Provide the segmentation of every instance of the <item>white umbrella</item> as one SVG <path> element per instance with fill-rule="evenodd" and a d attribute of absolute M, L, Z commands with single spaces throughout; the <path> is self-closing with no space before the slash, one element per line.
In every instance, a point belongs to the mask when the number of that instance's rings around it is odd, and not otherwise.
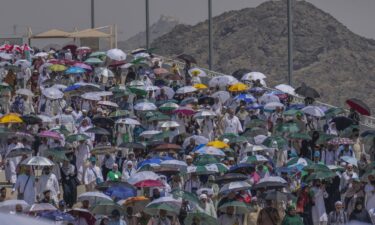
<path fill-rule="evenodd" d="M 248 73 L 244 75 L 243 76 L 241 79 L 241 80 L 245 81 L 245 80 L 249 81 L 262 80 L 266 78 L 266 77 L 263 73 L 257 72 L 252 72 Z"/>
<path fill-rule="evenodd" d="M 81 95 L 81 98 L 88 100 L 95 101 L 99 101 L 101 100 L 101 96 L 98 95 L 97 92 L 87 92 L 89 93 L 85 93 Z"/>
<path fill-rule="evenodd" d="M 321 117 L 325 116 L 325 115 L 324 111 L 320 108 L 316 106 L 306 106 L 308 107 L 304 107 L 301 111 L 302 111 L 306 114 L 316 117 Z"/>
<path fill-rule="evenodd" d="M 201 148 L 200 148 L 194 152 L 197 153 L 200 155 L 208 155 L 221 156 L 225 156 L 225 153 L 221 150 L 220 149 L 209 146 L 205 146 Z"/>
<path fill-rule="evenodd" d="M 64 94 L 59 90 L 55 88 L 47 88 L 42 90 L 42 94 L 46 97 L 51 99 L 55 99 L 54 100 L 63 98 Z"/>
<path fill-rule="evenodd" d="M 41 122 L 47 123 L 51 123 L 53 121 L 51 117 L 44 115 L 37 115 L 37 117 L 38 117 L 43 121 Z"/>
<path fill-rule="evenodd" d="M 263 143 L 263 141 L 268 137 L 265 135 L 258 135 L 254 137 L 254 141 L 256 145 L 259 145 Z"/>
<path fill-rule="evenodd" d="M 159 175 L 151 171 L 142 171 L 134 174 L 129 178 L 127 182 L 132 185 L 133 185 L 142 181 L 147 180 L 157 180 L 159 179 Z"/>
<path fill-rule="evenodd" d="M 178 94 L 182 94 L 194 92 L 198 90 L 199 89 L 194 88 L 196 87 L 190 86 L 185 86 L 180 88 L 175 92 Z"/>
<path fill-rule="evenodd" d="M 0 62 L 0 67 L 3 67 L 13 65 L 11 63 L 7 61 L 2 61 L 4 62 Z"/>
<path fill-rule="evenodd" d="M 58 209 L 52 205 L 48 203 L 35 203 L 37 204 L 33 204 L 30 209 L 29 212 L 33 212 L 48 211 L 54 211 Z"/>
<path fill-rule="evenodd" d="M 263 145 L 255 145 L 249 150 L 253 152 L 262 151 L 268 150 L 269 148 Z M 264 141 L 266 138 L 263 140 Z M 260 136 L 259 134 L 258 136 Z"/>
<path fill-rule="evenodd" d="M 140 86 L 144 87 L 144 83 L 142 81 L 138 80 L 134 80 L 130 82 L 129 85 L 130 86 Z"/>
<path fill-rule="evenodd" d="M 207 75 L 202 69 L 198 68 L 191 68 L 188 72 L 189 75 L 192 76 L 206 77 Z"/>
<path fill-rule="evenodd" d="M 269 102 L 271 103 L 267 103 L 264 107 L 265 110 L 274 110 L 279 107 L 280 108 L 285 106 L 281 103 L 279 102 Z"/>
<path fill-rule="evenodd" d="M 16 94 L 28 96 L 33 97 L 34 95 L 31 91 L 31 90 L 23 88 L 22 89 L 18 89 L 16 92 Z"/>
<path fill-rule="evenodd" d="M 218 99 L 222 102 L 220 103 L 225 103 L 226 101 L 230 99 L 230 93 L 227 91 L 219 91 L 214 93 L 210 96 L 214 98 L 220 98 Z"/>
<path fill-rule="evenodd" d="M 282 178 L 278 176 L 270 176 L 260 179 L 259 181 L 255 186 L 258 188 L 265 188 L 270 187 L 268 188 L 284 186 L 287 184 L 287 181 Z"/>
<path fill-rule="evenodd" d="M 12 56 L 14 55 L 10 54 L 4 52 L 0 52 L 0 58 L 7 60 L 10 60 L 14 57 Z"/>
<path fill-rule="evenodd" d="M 101 105 L 112 107 L 117 108 L 119 107 L 117 103 L 109 101 L 99 101 L 98 104 Z"/>
<path fill-rule="evenodd" d="M 286 84 L 281 84 L 276 86 L 275 87 L 275 88 L 285 93 L 292 95 L 296 95 L 295 90 L 296 89 L 291 86 Z"/>
<path fill-rule="evenodd" d="M 51 87 L 54 88 L 58 89 L 62 91 L 66 89 L 68 87 L 66 85 L 60 84 L 55 84 Z"/>
<path fill-rule="evenodd" d="M 172 88 L 165 86 L 161 87 L 160 89 L 156 90 L 155 94 L 157 97 L 160 93 L 160 90 L 163 89 L 165 94 L 168 96 L 168 99 L 172 99 L 175 93 L 175 92 Z"/>
<path fill-rule="evenodd" d="M 162 128 L 172 128 L 179 127 L 180 125 L 178 122 L 174 121 L 165 121 L 167 122 L 163 122 L 161 125 Z"/>
<path fill-rule="evenodd" d="M 96 92 L 90 92 L 101 97 L 107 96 L 111 96 L 114 94 L 110 91 L 100 91 Z"/>
<path fill-rule="evenodd" d="M 209 117 L 215 117 L 216 115 L 216 113 L 212 111 L 208 110 L 203 110 L 198 112 L 192 117 L 196 118 Z"/>
<path fill-rule="evenodd" d="M 280 100 L 276 95 L 272 94 L 265 94 L 263 95 L 259 98 L 259 100 L 260 104 L 264 105 L 268 103 L 275 102 L 280 102 Z"/>
<path fill-rule="evenodd" d="M 143 102 L 136 104 L 134 107 L 135 110 L 142 111 L 146 111 L 157 110 L 157 108 L 155 104 L 148 102 Z"/>
<path fill-rule="evenodd" d="M 182 170 L 186 170 L 187 166 L 186 162 L 178 160 L 166 160 L 161 162 L 160 166 L 164 166 L 165 167 L 178 169 Z"/>
<path fill-rule="evenodd" d="M 228 75 L 223 75 L 221 76 L 217 76 L 213 78 L 209 81 L 209 87 L 215 87 L 219 86 L 220 87 L 224 87 L 232 85 L 236 83 L 238 83 L 238 81 L 235 77 Z"/>
<path fill-rule="evenodd" d="M 220 190 L 219 193 L 229 192 L 234 191 L 246 190 L 251 188 L 251 186 L 248 182 L 242 181 L 235 181 L 224 185 Z"/>
<path fill-rule="evenodd" d="M 95 71 L 95 75 L 99 76 L 108 77 L 114 77 L 114 75 L 112 71 L 107 68 L 99 67 L 101 68 L 96 68 Z"/>
<path fill-rule="evenodd" d="M 0 213 L 0 217 L 1 225 L 27 225 L 34 224 L 34 223 L 38 225 L 51 225 L 51 221 L 50 220 L 36 219 L 33 217 L 28 216 L 24 215 L 17 215 L 6 213 Z M 53 222 L 52 222 L 53 224 L 55 223 Z"/>
<path fill-rule="evenodd" d="M 48 56 L 49 54 L 45 52 L 39 52 L 33 56 L 36 57 L 42 57 L 43 58 Z"/>
<path fill-rule="evenodd" d="M 22 200 L 17 200 L 13 199 L 11 200 L 7 200 L 0 203 L 0 211 L 7 212 L 14 211 L 16 205 L 21 205 L 23 209 L 23 210 L 27 211 L 30 206 L 26 201 Z"/>
<path fill-rule="evenodd" d="M 105 193 L 99 192 L 85 192 L 78 196 L 77 201 L 81 202 L 85 200 L 88 200 L 90 203 L 90 205 L 93 205 L 101 201 L 113 201 L 110 196 L 103 194 Z"/>
<path fill-rule="evenodd" d="M 28 158 L 21 162 L 22 165 L 37 166 L 52 166 L 55 164 L 52 161 L 47 158 L 40 156 L 35 156 Z"/>
<path fill-rule="evenodd" d="M 113 60 L 121 61 L 126 60 L 126 55 L 122 50 L 115 48 L 116 49 L 112 49 L 108 50 L 106 54 L 107 56 L 108 57 Z"/>
<path fill-rule="evenodd" d="M 182 147 L 185 148 L 190 144 L 190 140 L 193 139 L 195 140 L 195 144 L 197 145 L 206 144 L 209 142 L 208 138 L 204 137 L 205 136 L 194 135 L 192 136 L 191 136 L 185 139 L 183 143 Z"/>
<path fill-rule="evenodd" d="M 31 65 L 31 63 L 29 61 L 22 59 L 18 60 L 14 63 L 14 65 L 19 66 L 26 67 L 30 67 Z"/>
<path fill-rule="evenodd" d="M 162 133 L 161 131 L 155 130 L 146 130 L 139 134 L 139 136 L 146 138 L 150 138 L 157 134 Z"/>
<path fill-rule="evenodd" d="M 141 125 L 141 123 L 137 120 L 130 118 L 121 118 L 123 119 L 119 119 L 114 123 L 119 124 L 135 125 Z"/>

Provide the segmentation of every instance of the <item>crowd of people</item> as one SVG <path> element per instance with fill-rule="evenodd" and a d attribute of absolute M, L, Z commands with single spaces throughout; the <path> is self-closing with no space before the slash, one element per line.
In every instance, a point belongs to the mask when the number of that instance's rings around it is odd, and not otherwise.
<path fill-rule="evenodd" d="M 204 225 L 208 224 L 245 225 L 322 225 L 375 224 L 375 131 L 361 126 L 361 115 L 370 115 L 370 110 L 360 99 L 348 99 L 349 113 L 341 108 L 325 108 L 316 103 L 319 93 L 314 89 L 303 84 L 296 89 L 283 83 L 273 89 L 267 87 L 265 74 L 240 69 L 231 75 L 213 75 L 198 67 L 193 56 L 183 54 L 171 60 L 140 48 L 127 54 L 119 49 L 111 49 L 105 52 L 93 51 L 88 47 L 67 46 L 62 49 L 39 50 L 25 44 L 21 46 L 5 44 L 0 47 L 0 104 L 1 108 L 0 129 L 1 169 L 5 174 L 0 193 L 0 212 L 9 213 L 47 220 L 52 223 L 80 225 L 108 224 L 115 225 Z"/>

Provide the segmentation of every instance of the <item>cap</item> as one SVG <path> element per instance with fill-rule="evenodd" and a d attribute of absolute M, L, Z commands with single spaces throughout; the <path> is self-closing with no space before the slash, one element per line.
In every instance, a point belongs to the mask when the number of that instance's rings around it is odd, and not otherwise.
<path fill-rule="evenodd" d="M 335 206 L 339 205 L 343 205 L 344 204 L 340 201 L 336 201 L 335 204 Z"/>
<path fill-rule="evenodd" d="M 70 106 L 66 108 L 65 111 L 70 112 L 72 112 L 73 111 L 72 106 L 71 108 Z"/>
<path fill-rule="evenodd" d="M 199 197 L 199 199 L 207 199 L 207 195 L 205 194 L 201 194 Z"/>
<path fill-rule="evenodd" d="M 128 161 L 127 164 L 128 165 L 133 165 L 132 161 Z"/>
<path fill-rule="evenodd" d="M 194 159 L 189 155 L 187 155 L 186 157 L 186 161 L 188 159 Z"/>

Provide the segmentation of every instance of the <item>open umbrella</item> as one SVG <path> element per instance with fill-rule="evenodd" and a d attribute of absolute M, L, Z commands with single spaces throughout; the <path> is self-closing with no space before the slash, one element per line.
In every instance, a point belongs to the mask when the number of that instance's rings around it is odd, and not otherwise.
<path fill-rule="evenodd" d="M 281 84 L 276 86 L 275 87 L 275 88 L 281 91 L 291 95 L 296 95 L 295 90 L 292 86 L 285 84 Z"/>
<path fill-rule="evenodd" d="M 60 210 L 56 210 L 54 211 L 47 211 L 39 213 L 38 214 L 40 217 L 46 219 L 54 221 L 64 221 L 71 222 L 75 221 L 75 218 L 71 215 L 67 213 L 59 211 Z"/>
<path fill-rule="evenodd" d="M 16 94 L 28 96 L 32 97 L 34 96 L 34 92 L 33 94 L 29 89 L 21 88 L 23 89 L 18 89 L 16 92 Z"/>
<path fill-rule="evenodd" d="M 266 77 L 263 73 L 257 72 L 251 72 L 249 73 L 248 73 L 242 76 L 241 80 L 246 81 L 251 81 L 262 80 L 266 78 Z"/>
<path fill-rule="evenodd" d="M 152 150 L 159 151 L 167 151 L 172 150 L 177 151 L 181 150 L 181 146 L 176 144 L 165 143 L 167 144 L 163 144 L 159 145 L 155 148 Z"/>
<path fill-rule="evenodd" d="M 29 212 L 33 212 L 50 211 L 54 211 L 58 209 L 54 206 L 48 203 L 35 203 L 37 204 L 33 204 L 30 209 Z"/>
<path fill-rule="evenodd" d="M 222 212 L 224 212 L 226 211 L 228 207 L 233 207 L 235 211 L 236 214 L 246 214 L 250 212 L 251 210 L 250 206 L 243 202 L 237 201 L 232 201 L 225 203 L 221 205 L 218 209 L 219 210 Z"/>
<path fill-rule="evenodd" d="M 216 177 L 215 182 L 221 184 L 223 184 L 236 181 L 243 181 L 248 179 L 248 177 L 246 175 L 238 173 L 228 173 L 221 176 Z"/>
<path fill-rule="evenodd" d="M 184 140 L 182 147 L 185 148 L 188 146 L 192 138 L 193 139 L 194 139 L 195 144 L 198 145 L 203 144 L 207 144 L 209 140 L 206 137 L 198 135 L 193 135 L 189 137 Z"/>
<path fill-rule="evenodd" d="M 56 72 L 61 72 L 66 70 L 67 68 L 66 66 L 58 64 L 53 64 L 55 65 L 51 65 L 49 68 L 51 71 Z"/>
<path fill-rule="evenodd" d="M 38 124 L 42 122 L 43 122 L 42 119 L 35 115 L 30 114 L 28 115 L 24 115 L 20 118 L 27 124 Z"/>
<path fill-rule="evenodd" d="M 295 133 L 299 131 L 300 131 L 300 130 L 297 123 L 293 122 L 286 122 L 288 123 L 283 123 L 276 127 L 276 131 L 280 132 Z"/>
<path fill-rule="evenodd" d="M 84 132 L 89 133 L 99 134 L 106 135 L 110 135 L 110 132 L 103 128 L 99 127 L 93 127 L 88 129 Z"/>
<path fill-rule="evenodd" d="M 209 82 L 209 87 L 225 87 L 238 83 L 238 80 L 232 76 L 228 75 L 224 75 L 220 76 L 216 76 L 212 78 Z"/>
<path fill-rule="evenodd" d="M 122 50 L 115 48 L 116 49 L 111 49 L 106 52 L 107 57 L 108 57 L 113 60 L 120 61 L 126 60 L 126 55 Z"/>
<path fill-rule="evenodd" d="M 187 225 L 203 224 L 206 225 L 217 225 L 218 223 L 216 218 L 211 216 L 204 212 L 196 210 L 197 211 L 192 211 L 188 212 L 186 217 L 184 220 L 184 224 Z"/>
<path fill-rule="evenodd" d="M 306 178 L 306 181 L 321 180 L 328 180 L 334 178 L 335 176 L 339 176 L 337 174 L 331 171 L 319 171 L 315 172 L 310 175 Z"/>
<path fill-rule="evenodd" d="M 320 94 L 315 89 L 308 86 L 304 83 L 301 83 L 303 84 L 299 87 L 295 89 L 295 93 L 301 95 L 305 97 L 314 98 L 319 98 L 320 96 Z"/>
<path fill-rule="evenodd" d="M 113 126 L 115 122 L 110 118 L 106 117 L 99 116 L 95 117 L 92 120 L 93 124 L 98 125 L 102 125 L 107 124 L 105 125 Z"/>
<path fill-rule="evenodd" d="M 222 187 L 220 189 L 219 193 L 226 193 L 234 191 L 247 190 L 251 188 L 251 186 L 248 182 L 244 181 L 235 181 L 226 184 Z"/>
<path fill-rule="evenodd" d="M 140 102 L 142 103 L 137 103 L 134 107 L 135 110 L 142 111 L 148 111 L 157 110 L 157 109 L 156 105 L 150 102 Z"/>
<path fill-rule="evenodd" d="M 146 197 L 142 196 L 138 196 L 136 197 L 132 197 L 125 200 L 122 204 L 125 208 L 130 207 L 132 208 L 134 213 L 137 213 L 143 211 L 146 206 L 150 201 L 150 199 Z"/>
<path fill-rule="evenodd" d="M 45 88 L 47 89 L 43 89 L 42 92 L 43 95 L 48 98 L 51 99 L 56 100 L 54 99 L 59 99 L 63 98 L 64 94 L 59 89 L 53 88 Z"/>
<path fill-rule="evenodd" d="M 371 111 L 370 107 L 367 106 L 362 100 L 354 98 L 349 98 L 351 99 L 346 100 L 346 102 L 351 108 L 355 110 L 359 113 L 363 115 L 369 116 L 371 115 Z"/>
<path fill-rule="evenodd" d="M 201 110 L 203 111 L 198 111 L 194 116 L 194 118 L 201 118 L 210 117 L 212 118 L 217 116 L 215 112 L 208 110 Z"/>
<path fill-rule="evenodd" d="M 249 89 L 249 86 L 240 82 L 238 83 L 232 84 L 228 89 L 228 91 L 233 92 L 240 92 L 245 91 Z"/>
<path fill-rule="evenodd" d="M 109 101 L 100 101 L 96 104 L 105 106 L 110 107 L 117 108 L 119 107 L 117 103 Z"/>
<path fill-rule="evenodd" d="M 83 217 L 87 222 L 88 225 L 94 225 L 96 221 L 96 219 L 93 214 L 89 210 L 80 208 L 74 208 L 66 212 L 73 215 L 78 213 L 79 217 Z"/>
<path fill-rule="evenodd" d="M 340 159 L 343 161 L 349 163 L 347 164 L 351 164 L 357 167 L 358 167 L 358 160 L 356 158 L 348 156 L 342 156 Z"/>
<path fill-rule="evenodd" d="M 34 157 L 30 157 L 21 162 L 22 165 L 35 166 L 52 166 L 55 164 L 52 161 L 44 157 L 38 156 L 32 156 Z"/>
<path fill-rule="evenodd" d="M 320 108 L 316 106 L 306 106 L 308 107 L 304 107 L 301 111 L 308 115 L 309 115 L 316 117 L 324 117 L 325 115 L 324 111 Z"/>
<path fill-rule="evenodd" d="M 25 155 L 30 155 L 34 152 L 31 149 L 27 148 L 14 148 L 16 149 L 12 149 L 6 156 L 7 158 L 11 158 Z"/>
<path fill-rule="evenodd" d="M 214 141 L 209 142 L 205 145 L 209 146 L 213 146 L 212 147 L 220 149 L 225 148 L 229 148 L 229 145 L 222 141 L 216 140 Z"/>
<path fill-rule="evenodd" d="M 337 145 L 350 145 L 354 144 L 354 141 L 348 138 L 345 138 L 338 137 L 334 138 L 328 142 L 328 144 Z"/>
<path fill-rule="evenodd" d="M 278 148 L 280 149 L 284 147 L 287 143 L 287 142 L 283 137 L 277 136 L 271 136 L 273 137 L 269 137 L 264 140 L 262 144 L 268 147 L 273 148 Z"/>
<path fill-rule="evenodd" d="M 165 128 L 175 128 L 180 126 L 180 124 L 178 122 L 174 121 L 165 121 L 167 122 L 163 122 L 160 127 Z"/>
<path fill-rule="evenodd" d="M 268 104 L 264 105 L 264 110 L 272 111 L 277 109 L 275 108 L 283 108 L 284 106 L 285 105 L 279 102 L 269 102 L 271 103 L 266 103 Z"/>
<path fill-rule="evenodd" d="M 189 75 L 192 76 L 206 77 L 207 75 L 202 69 L 198 68 L 191 68 L 188 72 Z"/>
<path fill-rule="evenodd" d="M 195 151 L 195 153 L 199 154 L 200 155 L 206 155 L 221 156 L 225 156 L 225 154 L 222 150 L 209 146 L 205 146 Z"/>
<path fill-rule="evenodd" d="M 347 117 L 343 116 L 338 116 L 340 117 L 336 117 L 331 120 L 331 122 L 334 122 L 336 126 L 336 129 L 340 131 L 344 130 L 353 124 L 354 122 L 353 120 Z"/>
<path fill-rule="evenodd" d="M 75 66 L 71 67 L 66 70 L 65 69 L 65 74 L 81 74 L 86 72 L 86 70 L 80 67 L 76 67 Z"/>
<path fill-rule="evenodd" d="M 110 77 L 114 77 L 114 73 L 110 70 L 108 68 L 100 67 L 101 68 L 96 68 L 95 71 L 95 75 L 99 76 L 108 77 L 106 78 Z"/>
<path fill-rule="evenodd" d="M 312 137 L 307 133 L 292 133 L 288 135 L 288 138 L 292 139 L 301 140 L 312 140 Z"/>
<path fill-rule="evenodd" d="M 20 117 L 20 115 L 15 113 L 10 113 L 6 114 L 0 118 L 0 124 L 15 123 L 22 123 L 23 121 Z"/>
<path fill-rule="evenodd" d="M 134 174 L 128 179 L 128 183 L 133 185 L 142 181 L 147 180 L 158 180 L 160 176 L 155 173 L 150 171 L 141 171 L 143 172 L 138 172 Z"/>
<path fill-rule="evenodd" d="M 1 212 L 5 212 L 9 213 L 11 211 L 15 211 L 16 204 L 17 205 L 21 205 L 24 211 L 28 210 L 30 207 L 30 206 L 26 201 L 22 200 L 17 200 L 13 199 L 11 200 L 6 200 L 0 203 L 0 210 Z"/>
<path fill-rule="evenodd" d="M 26 225 L 35 224 L 33 223 L 40 225 L 51 225 L 51 221 L 46 220 L 36 219 L 32 217 L 24 215 L 13 215 L 8 212 L 6 213 L 0 213 L 0 220 L 2 221 L 1 224 L 4 225 Z"/>
<path fill-rule="evenodd" d="M 265 157 L 261 155 L 255 155 L 251 156 L 248 156 L 244 158 L 240 161 L 240 163 L 257 164 L 261 164 L 265 162 L 266 162 L 270 161 Z"/>
<path fill-rule="evenodd" d="M 76 141 L 81 141 L 88 140 L 90 137 L 84 134 L 71 134 L 73 135 L 69 135 L 66 139 L 66 142 L 68 142 L 72 143 Z"/>
<path fill-rule="evenodd" d="M 92 207 L 90 211 L 94 214 L 99 215 L 111 215 L 111 214 L 113 210 L 117 210 L 121 213 L 119 214 L 123 214 L 123 210 L 121 206 L 121 205 L 118 204 L 112 201 L 102 201 Z"/>
<path fill-rule="evenodd" d="M 212 96 L 210 97 L 217 98 L 219 99 L 221 103 L 225 103 L 226 101 L 230 99 L 230 96 L 229 92 L 225 91 L 220 91 L 216 92 L 210 95 Z"/>
<path fill-rule="evenodd" d="M 85 63 L 90 64 L 100 64 L 104 62 L 98 58 L 91 57 L 93 58 L 89 58 L 84 61 Z"/>
<path fill-rule="evenodd" d="M 260 188 L 267 188 L 269 189 L 274 188 L 285 187 L 287 184 L 287 180 L 286 182 L 283 178 L 276 176 L 271 176 L 267 177 L 260 179 L 258 183 L 253 187 L 257 189 Z"/>
<path fill-rule="evenodd" d="M 57 140 L 61 140 L 62 138 L 61 134 L 57 132 L 53 131 L 43 131 L 37 135 L 40 137 L 47 138 L 49 138 Z"/>
<path fill-rule="evenodd" d="M 198 89 L 192 86 L 185 86 L 180 88 L 175 92 L 178 94 L 184 94 L 194 92 L 198 90 Z"/>
<path fill-rule="evenodd" d="M 112 200 L 109 196 L 104 194 L 105 193 L 99 192 L 86 192 L 81 194 L 80 194 L 77 199 L 78 202 L 81 202 L 85 200 L 89 201 L 91 206 L 92 205 L 99 203 L 97 202 L 106 201 L 112 201 Z"/>

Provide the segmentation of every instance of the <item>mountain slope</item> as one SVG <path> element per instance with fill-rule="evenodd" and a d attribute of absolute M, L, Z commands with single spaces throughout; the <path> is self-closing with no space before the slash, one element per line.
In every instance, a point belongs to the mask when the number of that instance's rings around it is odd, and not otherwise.
<path fill-rule="evenodd" d="M 157 38 L 171 31 L 175 26 L 179 24 L 178 20 L 172 17 L 161 15 L 161 16 L 158 21 L 151 25 L 150 28 L 150 41 L 152 41 Z M 131 37 L 125 41 L 121 41 L 117 44 L 121 49 L 132 50 L 140 47 L 144 47 L 146 43 L 146 35 L 145 31 L 143 31 Z"/>
<path fill-rule="evenodd" d="M 352 97 L 362 98 L 375 112 L 375 41 L 361 37 L 352 32 L 330 15 L 317 8 L 313 5 L 304 1 L 294 2 L 294 18 L 293 22 L 294 36 L 294 66 L 293 83 L 296 88 L 302 81 L 319 90 L 322 96 L 321 100 L 336 105 L 344 106 L 345 99 Z M 214 70 L 229 74 L 239 68 L 243 67 L 262 72 L 268 76 L 267 81 L 270 87 L 287 81 L 287 30 L 286 1 L 270 1 L 262 4 L 255 8 L 248 8 L 237 11 L 232 11 L 219 15 L 213 19 L 214 42 Z M 208 31 L 207 20 L 194 26 L 178 25 L 170 32 L 158 38 L 153 42 L 152 46 L 157 48 L 159 54 L 173 56 L 182 52 L 190 54 L 196 57 L 202 67 L 207 67 Z"/>

